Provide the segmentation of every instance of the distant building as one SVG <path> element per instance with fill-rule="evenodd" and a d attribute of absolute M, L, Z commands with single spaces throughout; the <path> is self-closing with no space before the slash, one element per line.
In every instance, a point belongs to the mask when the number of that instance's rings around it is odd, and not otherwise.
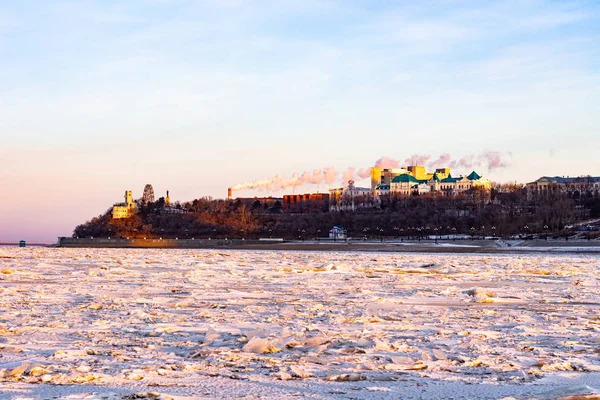
<path fill-rule="evenodd" d="M 430 187 L 428 184 L 428 180 L 420 180 L 416 178 L 410 174 L 403 174 L 398 176 L 393 179 L 390 185 L 390 193 L 402 195 L 418 195 L 430 192 Z"/>
<path fill-rule="evenodd" d="M 334 226 L 329 232 L 329 237 L 330 239 L 339 240 L 345 240 L 347 237 L 347 230 L 343 228 L 345 227 L 339 226 Z"/>
<path fill-rule="evenodd" d="M 134 202 L 132 195 L 132 191 L 125 191 L 125 203 L 118 203 L 113 206 L 112 213 L 112 219 L 118 219 L 127 218 L 133 216 L 137 211 L 137 205 L 146 205 L 155 201 L 152 185 L 147 184 L 144 189 L 144 193 L 142 198 Z M 183 208 L 178 204 L 174 205 L 171 204 L 171 200 L 169 196 L 169 191 L 167 191 L 163 206 L 160 210 L 156 209 L 155 210 L 161 213 L 174 214 L 179 214 L 187 212 L 187 210 Z"/>
<path fill-rule="evenodd" d="M 162 214 L 183 214 L 188 212 L 188 209 L 182 207 L 180 203 L 178 201 L 174 204 L 171 203 L 171 200 L 168 189 L 166 192 L 166 196 L 164 199 L 164 204 L 162 208 L 158 211 Z"/>
<path fill-rule="evenodd" d="M 376 206 L 375 198 L 373 192 L 370 188 L 354 187 L 354 181 L 351 180 L 346 187 L 331 189 L 329 191 L 329 211 L 354 211 L 361 208 L 372 208 Z"/>
<path fill-rule="evenodd" d="M 427 172 L 424 166 L 409 166 L 404 168 L 384 169 L 377 167 L 373 167 L 371 170 L 371 189 L 374 190 L 380 185 L 391 185 L 392 181 L 399 176 L 404 175 L 409 175 L 420 181 L 428 181 L 433 178 L 434 175 L 437 175 L 438 179 L 443 179 L 450 176 L 450 168 L 439 168 L 434 171 L 436 172 Z"/>
<path fill-rule="evenodd" d="M 112 218 L 115 219 L 127 218 L 135 214 L 136 210 L 136 204 L 133 200 L 132 195 L 132 191 L 125 191 L 125 203 L 118 203 L 113 206 L 112 214 Z"/>
<path fill-rule="evenodd" d="M 403 174 L 407 174 L 408 170 L 404 168 L 385 169 L 378 167 L 373 167 L 371 170 L 371 190 L 375 190 L 377 186 L 382 185 L 390 185 L 392 180 L 396 177 Z"/>
<path fill-rule="evenodd" d="M 454 195 L 477 187 L 489 190 L 491 189 L 492 182 L 478 174 L 474 171 L 466 177 L 461 176 L 456 178 L 452 177 L 450 168 L 439 168 L 432 172 L 427 172 L 424 166 L 409 166 L 405 168 L 391 169 L 372 168 L 371 175 L 371 183 L 373 192 L 376 198 L 389 194 L 408 195 L 418 195 L 438 192 L 447 195 Z"/>
<path fill-rule="evenodd" d="M 283 206 L 285 211 L 300 211 L 313 209 L 318 210 L 327 211 L 329 206 L 329 201 L 330 195 L 326 193 L 317 193 L 313 194 L 302 194 L 284 195 L 283 200 Z"/>
<path fill-rule="evenodd" d="M 563 177 L 557 176 L 553 177 L 543 176 L 533 182 L 527 183 L 527 188 L 530 193 L 542 193 L 555 190 L 569 193 L 577 196 L 588 193 L 592 194 L 596 194 L 600 193 L 600 177 L 585 176 L 575 177 Z"/>
<path fill-rule="evenodd" d="M 240 202 L 248 206 L 252 206 L 254 204 L 259 204 L 263 206 L 270 207 L 274 205 L 279 201 L 282 205 L 285 198 L 278 197 L 274 197 L 270 196 L 268 197 L 239 197 L 235 198 L 235 202 Z"/>
<path fill-rule="evenodd" d="M 377 199 L 381 198 L 381 196 L 389 195 L 390 194 L 391 186 L 390 184 L 378 184 L 373 191 L 374 197 Z"/>
<path fill-rule="evenodd" d="M 444 195 L 453 196 L 459 193 L 467 191 L 477 187 L 486 190 L 490 190 L 492 185 L 491 181 L 481 176 L 477 172 L 473 171 L 467 176 L 462 176 L 454 178 L 449 174 L 446 178 L 442 179 L 436 178 L 435 174 L 433 179 L 428 182 L 432 192 L 442 192 Z"/>

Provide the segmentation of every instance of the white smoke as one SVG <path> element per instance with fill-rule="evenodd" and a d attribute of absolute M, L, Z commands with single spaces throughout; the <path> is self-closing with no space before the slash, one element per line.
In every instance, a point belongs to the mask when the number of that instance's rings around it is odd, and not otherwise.
<path fill-rule="evenodd" d="M 275 192 L 289 188 L 296 188 L 307 184 L 318 185 L 322 184 L 333 185 L 341 174 L 342 184 L 346 184 L 350 180 L 370 178 L 371 174 L 371 167 L 365 168 L 350 167 L 340 174 L 334 167 L 326 167 L 322 169 L 315 169 L 311 172 L 307 171 L 300 173 L 294 173 L 290 178 L 280 175 L 270 178 L 234 185 L 231 190 L 256 189 Z M 452 158 L 449 153 L 443 153 L 437 158 L 432 160 L 431 156 L 427 154 L 414 154 L 405 159 L 404 166 L 415 165 L 423 165 L 430 169 L 442 168 L 447 167 L 452 169 L 459 168 L 466 170 L 474 168 L 484 168 L 490 171 L 509 166 L 507 158 L 512 154 L 495 151 L 487 151 L 477 155 L 467 155 L 457 160 Z M 374 167 L 387 168 L 400 168 L 401 162 L 387 156 L 383 156 L 374 162 Z"/>

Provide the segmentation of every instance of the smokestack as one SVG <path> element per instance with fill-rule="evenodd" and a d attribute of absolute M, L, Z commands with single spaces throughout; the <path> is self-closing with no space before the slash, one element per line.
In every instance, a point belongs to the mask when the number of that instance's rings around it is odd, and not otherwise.
<path fill-rule="evenodd" d="M 230 201 L 232 198 L 232 190 L 233 192 L 232 188 L 228 188 L 228 195 L 227 197 Z"/>

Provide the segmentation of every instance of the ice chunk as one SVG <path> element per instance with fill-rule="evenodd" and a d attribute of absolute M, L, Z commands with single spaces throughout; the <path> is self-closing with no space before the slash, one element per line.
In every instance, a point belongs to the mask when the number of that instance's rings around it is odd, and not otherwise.
<path fill-rule="evenodd" d="M 257 337 L 253 337 L 250 341 L 243 346 L 242 351 L 247 352 L 261 354 L 271 353 L 275 353 L 280 351 L 280 349 L 275 348 L 273 344 L 267 339 Z"/>

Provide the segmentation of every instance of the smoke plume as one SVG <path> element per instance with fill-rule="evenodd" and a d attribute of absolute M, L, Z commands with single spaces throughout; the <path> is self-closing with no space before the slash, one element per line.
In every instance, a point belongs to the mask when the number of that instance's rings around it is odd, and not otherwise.
<path fill-rule="evenodd" d="M 236 185 L 231 188 L 232 190 L 255 189 L 277 192 L 287 188 L 296 188 L 308 184 L 318 185 L 322 184 L 333 185 L 341 174 L 342 185 L 355 178 L 364 179 L 371 177 L 371 167 L 365 168 L 350 167 L 340 174 L 334 167 L 327 167 L 322 169 L 316 169 L 298 174 L 294 173 L 291 177 L 277 175 L 271 178 Z M 463 173 L 468 173 L 470 169 L 479 168 L 484 168 L 489 171 L 507 167 L 510 163 L 506 160 L 512 154 L 495 151 L 487 151 L 476 155 L 468 155 L 458 159 L 453 159 L 449 153 L 442 153 L 438 158 L 434 159 L 428 154 L 414 154 L 406 158 L 403 166 L 416 165 L 424 165 L 430 170 L 447 167 L 453 169 L 457 168 Z M 374 162 L 374 167 L 387 168 L 401 168 L 401 162 L 387 156 L 383 156 Z"/>
<path fill-rule="evenodd" d="M 354 180 L 355 168 L 351 167 L 344 172 L 342 176 L 342 180 L 343 182 L 347 182 L 351 180 L 353 181 Z"/>
<path fill-rule="evenodd" d="M 431 157 L 430 155 L 421 155 L 415 154 L 405 160 L 405 165 L 427 165 L 428 162 Z"/>
<path fill-rule="evenodd" d="M 488 170 L 492 171 L 492 170 L 501 168 L 505 168 L 508 166 L 508 162 L 504 160 L 500 152 L 492 151 L 488 151 L 481 155 L 481 158 L 484 159 Z"/>
<path fill-rule="evenodd" d="M 447 167 L 452 168 L 453 166 L 449 164 L 455 163 L 455 162 L 451 160 L 451 157 L 449 153 L 442 153 L 437 160 L 435 160 L 429 163 L 429 167 L 433 169 Z"/>
<path fill-rule="evenodd" d="M 336 181 L 338 173 L 333 167 L 329 167 L 322 169 L 316 169 L 311 172 L 310 171 L 306 171 L 300 174 L 295 173 L 289 178 L 281 175 L 277 175 L 272 178 L 254 181 L 236 185 L 231 188 L 233 190 L 253 189 L 273 191 L 279 191 L 288 188 L 295 188 L 307 184 L 313 184 L 317 185 L 324 183 L 331 185 Z"/>
<path fill-rule="evenodd" d="M 357 170 L 357 176 L 361 179 L 365 179 L 370 177 L 371 175 L 371 168 L 362 168 Z"/>
<path fill-rule="evenodd" d="M 509 153 L 503 153 L 496 151 L 487 151 L 477 155 L 468 155 L 458 159 L 453 159 L 449 153 L 442 153 L 437 159 L 433 159 L 429 154 L 414 154 L 405 159 L 403 166 L 416 165 L 423 165 L 432 170 L 439 168 L 458 168 L 463 169 L 480 168 L 484 168 L 490 171 L 501 168 L 506 168 L 509 164 L 506 158 L 512 155 Z M 396 160 L 385 156 L 375 161 L 375 167 L 388 168 L 398 168 L 401 164 Z M 370 169 L 358 169 L 358 176 L 361 178 L 366 178 L 370 176 L 368 172 Z"/>
<path fill-rule="evenodd" d="M 320 169 L 315 169 L 313 172 L 309 182 L 312 184 L 320 184 L 324 179 L 323 171 Z"/>
<path fill-rule="evenodd" d="M 509 153 L 503 153 L 495 151 L 487 151 L 478 155 L 469 155 L 462 158 L 455 162 L 451 162 L 449 166 L 450 168 L 459 167 L 466 169 L 477 168 L 484 168 L 490 171 L 501 168 L 506 168 L 510 163 L 505 159 L 512 155 Z"/>
<path fill-rule="evenodd" d="M 389 168 L 398 168 L 400 163 L 399 161 L 386 156 L 382 156 L 380 159 L 376 160 L 374 167 L 378 167 L 386 169 Z"/>
<path fill-rule="evenodd" d="M 329 184 L 333 184 L 336 180 L 337 176 L 337 174 L 336 170 L 332 167 L 328 167 L 324 169 L 324 179 L 325 183 Z"/>

